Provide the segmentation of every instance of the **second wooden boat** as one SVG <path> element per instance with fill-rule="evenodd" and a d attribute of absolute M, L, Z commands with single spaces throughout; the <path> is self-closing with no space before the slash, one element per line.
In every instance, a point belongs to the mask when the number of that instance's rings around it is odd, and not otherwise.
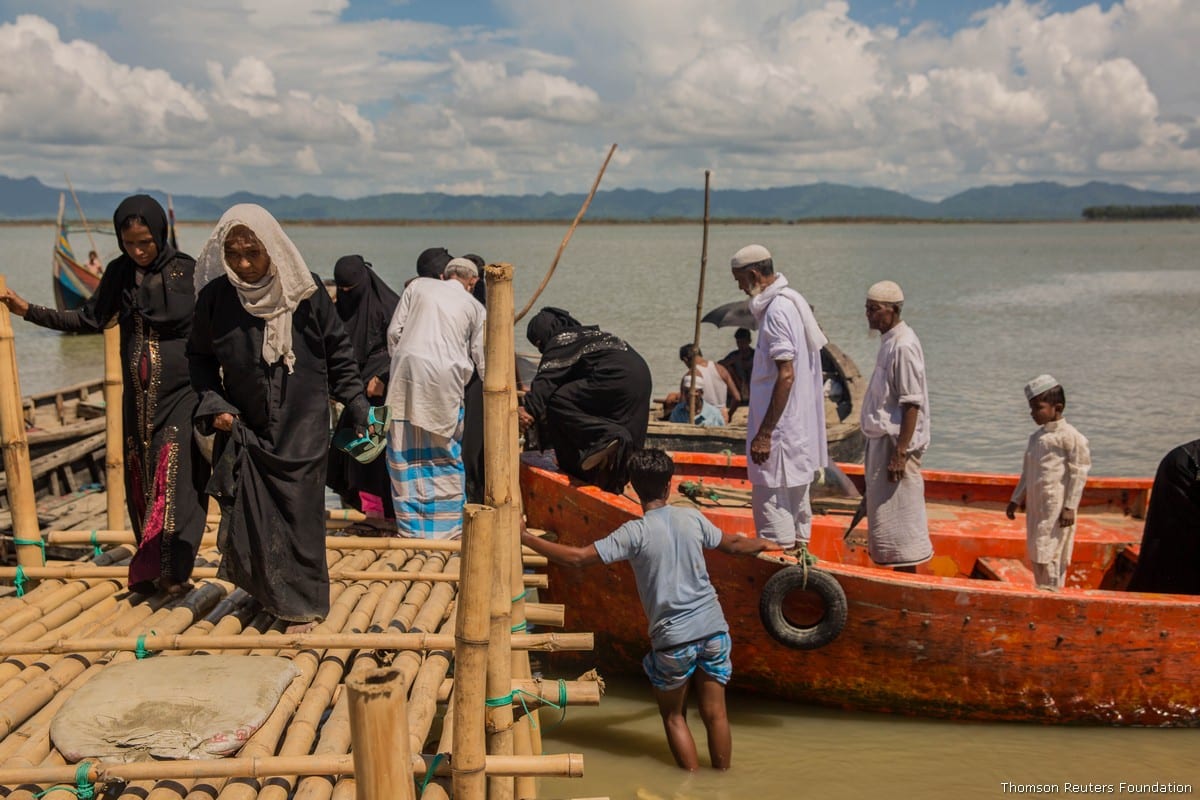
<path fill-rule="evenodd" d="M 783 698 L 851 709 L 958 718 L 1069 723 L 1200 726 L 1200 597 L 1120 591 L 1136 561 L 1151 480 L 1090 478 L 1081 508 L 1068 588 L 1058 593 L 1035 590 L 1026 561 L 1024 520 L 1007 521 L 1003 511 L 1015 484 L 1016 476 L 924 472 L 934 559 L 913 576 L 871 566 L 865 544 L 866 522 L 844 541 L 851 513 L 846 504 L 817 502 L 812 544 L 820 572 L 840 587 L 845 606 L 833 609 L 826 583 L 793 581 L 789 591 L 780 591 L 776 575 L 795 576 L 799 568 L 781 553 L 746 559 L 710 552 L 707 565 L 732 631 L 735 688 Z M 647 626 L 628 564 L 575 569 L 550 566 L 548 600 L 567 603 L 567 629 L 596 632 L 596 648 L 585 661 L 610 672 L 640 675 L 640 660 L 648 648 Z M 641 513 L 638 503 L 568 479 L 545 457 L 530 453 L 523 456 L 521 480 L 528 525 L 554 532 L 562 543 L 584 547 Z M 743 458 L 677 452 L 674 491 L 689 481 L 705 515 L 726 532 L 753 533 Z M 861 485 L 862 467 L 844 464 L 844 472 Z M 828 626 L 840 612 L 846 616 L 839 633 Z M 802 639 L 807 650 L 782 643 Z"/>

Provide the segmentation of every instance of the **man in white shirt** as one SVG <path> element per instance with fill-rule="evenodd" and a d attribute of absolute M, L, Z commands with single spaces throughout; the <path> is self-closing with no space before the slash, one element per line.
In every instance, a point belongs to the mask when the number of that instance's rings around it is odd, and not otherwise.
<path fill-rule="evenodd" d="M 926 515 L 920 461 L 930 441 L 929 406 L 923 350 L 915 333 L 900 317 L 904 296 L 899 286 L 891 281 L 880 281 L 869 288 L 865 308 L 868 326 L 883 335 L 874 370 L 863 399 L 860 422 L 867 443 L 864 468 L 870 556 L 877 565 L 891 567 L 898 571 L 911 572 L 933 556 Z"/>
<path fill-rule="evenodd" d="M 485 309 L 470 293 L 479 276 L 476 265 L 467 259 L 455 258 L 446 265 L 442 279 L 421 276 L 410 283 L 402 295 L 387 331 L 391 368 L 387 399 L 393 419 L 388 439 L 388 464 L 398 532 L 401 536 L 423 538 L 456 538 L 461 535 L 464 497 L 464 470 L 461 448 L 464 388 L 475 369 L 484 374 L 484 333 Z"/>
<path fill-rule="evenodd" d="M 731 271 L 741 290 L 747 294 L 760 333 L 752 370 L 748 423 L 747 457 L 748 477 L 752 485 L 752 507 L 758 536 L 778 543 L 782 549 L 797 549 L 800 557 L 810 560 L 806 549 L 811 536 L 812 517 L 808 491 L 816 470 L 828 464 L 821 357 L 820 353 L 827 340 L 817 324 L 807 300 L 789 286 L 786 277 L 774 271 L 772 256 L 762 245 L 750 245 L 739 250 L 731 259 Z"/>

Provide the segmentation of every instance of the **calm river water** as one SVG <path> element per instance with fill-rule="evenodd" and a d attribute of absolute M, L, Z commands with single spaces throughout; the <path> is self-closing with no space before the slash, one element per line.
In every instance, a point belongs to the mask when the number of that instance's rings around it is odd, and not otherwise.
<path fill-rule="evenodd" d="M 1095 475 L 1150 475 L 1167 449 L 1200 436 L 1200 263 L 1200 225 L 1182 223 L 1024 225 L 869 225 L 715 226 L 711 231 L 704 309 L 741 298 L 727 270 L 729 256 L 744 243 L 759 242 L 772 250 L 779 270 L 808 298 L 828 335 L 869 375 L 879 340 L 868 335 L 862 310 L 865 287 L 882 278 L 897 280 L 907 293 L 904 317 L 923 339 L 929 374 L 934 440 L 924 462 L 928 468 L 1016 472 L 1031 427 L 1022 385 L 1041 372 L 1053 373 L 1067 389 L 1067 416 L 1091 441 Z M 586 779 L 543 781 L 545 797 L 684 798 L 900 797 L 957 798 L 1013 795 L 1003 784 L 1055 784 L 1065 795 L 1073 784 L 1144 784 L 1186 784 L 1200 791 L 1200 743 L 1196 732 L 956 723 L 837 712 L 741 695 L 730 697 L 735 746 L 733 771 L 686 776 L 673 767 L 649 692 L 641 682 L 617 681 L 598 709 L 571 709 L 566 722 L 546 733 L 547 751 L 585 753 Z M 672 389 L 682 371 L 676 350 L 693 336 L 701 244 L 700 226 L 584 226 L 577 231 L 539 305 L 557 305 L 628 340 L 650 362 L 657 395 Z M 515 264 L 517 305 L 529 298 L 553 257 L 566 226 L 292 227 L 289 231 L 314 271 L 328 277 L 338 255 L 361 252 L 394 286 L 413 273 L 416 255 L 429 245 Z M 23 392 L 27 393 L 99 376 L 102 356 L 98 337 L 63 337 L 15 321 Z M 36 303 L 51 304 L 49 268 L 52 226 L 0 227 L 4 272 L 10 285 Z M 702 348 L 717 359 L 733 347 L 732 330 L 703 326 Z M 182 249 L 197 253 L 210 227 L 186 225 L 179 229 Z M 116 252 L 111 235 L 97 239 L 102 255 Z M 76 233 L 73 246 L 86 254 L 87 238 Z M 702 751 L 703 728 L 693 720 Z"/>

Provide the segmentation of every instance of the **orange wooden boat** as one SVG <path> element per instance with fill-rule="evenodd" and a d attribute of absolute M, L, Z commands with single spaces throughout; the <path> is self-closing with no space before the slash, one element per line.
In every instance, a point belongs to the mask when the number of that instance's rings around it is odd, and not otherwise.
<path fill-rule="evenodd" d="M 733 687 L 795 700 L 851 709 L 970 719 L 1195 727 L 1200 715 L 1200 597 L 1120 592 L 1135 563 L 1152 480 L 1090 478 L 1080 512 L 1068 588 L 1058 593 L 1035 590 L 1025 561 L 1024 520 L 1008 521 L 1003 514 L 1017 476 L 924 472 L 935 558 L 913 576 L 871 566 L 865 547 L 865 522 L 844 542 L 853 504 L 816 500 L 812 550 L 821 560 L 817 567 L 841 584 L 848 611 L 844 628 L 831 642 L 812 650 L 784 646 L 765 626 L 759 609 L 765 585 L 777 572 L 800 569 L 781 553 L 749 558 L 710 552 L 707 562 L 735 641 Z M 577 569 L 549 566 L 549 600 L 567 604 L 567 629 L 596 632 L 595 651 L 581 656 L 610 672 L 640 674 L 640 660 L 648 648 L 647 627 L 629 565 L 620 564 Z M 635 501 L 580 484 L 557 472 L 550 457 L 527 452 L 523 457 L 521 479 L 529 526 L 554 531 L 565 544 L 586 545 L 642 512 Z M 683 481 L 703 481 L 706 487 L 721 487 L 731 498 L 748 489 L 744 458 L 676 452 L 675 490 Z M 790 630 L 813 631 L 829 622 L 826 606 L 810 585 L 774 599 Z M 751 533 L 754 525 L 745 503 L 725 500 L 700 509 L 725 532 Z M 844 465 L 844 470 L 861 488 L 862 466 Z"/>

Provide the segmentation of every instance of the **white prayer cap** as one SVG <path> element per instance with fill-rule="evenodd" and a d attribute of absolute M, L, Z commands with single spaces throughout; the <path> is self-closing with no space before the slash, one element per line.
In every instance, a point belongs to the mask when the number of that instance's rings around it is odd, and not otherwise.
<path fill-rule="evenodd" d="M 691 374 L 689 372 L 683 376 L 681 385 L 685 390 L 691 388 L 693 384 Z M 698 391 L 703 390 L 704 386 L 703 377 L 697 374 L 695 377 L 694 388 Z"/>
<path fill-rule="evenodd" d="M 1028 401 L 1061 384 L 1052 376 L 1048 374 L 1041 374 L 1029 382 L 1024 388 L 1024 393 Z"/>
<path fill-rule="evenodd" d="M 736 270 L 771 259 L 772 257 L 770 253 L 765 247 L 756 244 L 752 244 L 744 247 L 735 253 L 731 260 L 731 269 Z"/>
<path fill-rule="evenodd" d="M 469 259 L 460 257 L 450 260 L 447 264 L 442 274 L 451 274 L 451 269 L 455 267 L 457 271 L 461 272 L 465 271 L 473 277 L 478 278 L 479 274 L 478 267 Z"/>
<path fill-rule="evenodd" d="M 885 280 L 873 284 L 867 291 L 867 299 L 880 302 L 893 303 L 902 303 L 904 300 L 903 292 L 898 284 L 889 280 Z"/>

